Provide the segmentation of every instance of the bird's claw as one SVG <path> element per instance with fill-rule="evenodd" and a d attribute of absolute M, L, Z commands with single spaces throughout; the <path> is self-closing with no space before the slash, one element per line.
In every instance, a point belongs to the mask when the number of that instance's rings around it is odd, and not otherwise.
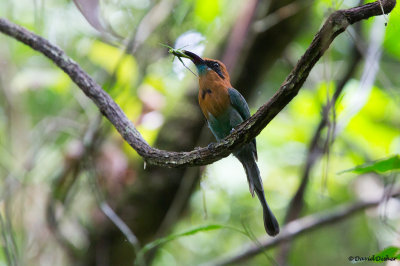
<path fill-rule="evenodd" d="M 212 142 L 210 143 L 209 143 L 207 147 L 208 149 L 212 149 L 216 147 L 215 146 L 216 144 Z"/>

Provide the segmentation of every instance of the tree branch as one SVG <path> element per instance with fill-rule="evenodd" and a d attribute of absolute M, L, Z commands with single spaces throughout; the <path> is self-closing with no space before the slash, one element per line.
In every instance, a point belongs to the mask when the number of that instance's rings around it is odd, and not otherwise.
<path fill-rule="evenodd" d="M 365 209 L 375 207 L 381 203 L 382 203 L 382 199 L 375 200 L 361 201 L 350 205 L 348 204 L 337 207 L 332 211 L 310 215 L 293 221 L 286 225 L 278 236 L 274 238 L 264 238 L 263 240 L 259 240 L 260 245 L 255 247 L 254 244 L 250 247 L 241 247 L 239 252 L 235 252 L 232 257 L 212 262 L 206 265 L 230 265 L 230 264 L 242 262 L 277 245 L 306 233 L 310 231 L 318 229 L 322 227 L 342 220 L 350 217 Z M 398 190 L 390 194 L 389 197 L 400 197 L 400 191 Z"/>
<path fill-rule="evenodd" d="M 274 96 L 266 103 L 250 118 L 237 127 L 235 131 L 226 138 L 212 147 L 202 148 L 187 152 L 175 152 L 160 150 L 149 146 L 130 120 L 126 116 L 121 109 L 103 89 L 75 62 L 65 54 L 63 50 L 41 37 L 0 17 L 0 31 L 22 42 L 45 55 L 67 74 L 71 79 L 97 106 L 103 115 L 110 121 L 125 140 L 130 144 L 147 163 L 161 166 L 174 167 L 183 167 L 209 164 L 229 155 L 233 151 L 257 136 L 280 111 L 295 97 L 308 76 L 310 71 L 328 48 L 332 41 L 350 25 L 373 16 L 382 15 L 382 9 L 387 14 L 394 8 L 396 0 L 382 0 L 346 10 L 339 10 L 331 14 L 321 29 L 315 36 L 311 44 Z"/>

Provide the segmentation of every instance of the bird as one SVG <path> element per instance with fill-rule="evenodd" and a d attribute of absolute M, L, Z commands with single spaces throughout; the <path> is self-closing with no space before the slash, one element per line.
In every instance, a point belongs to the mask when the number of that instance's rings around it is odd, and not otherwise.
<path fill-rule="evenodd" d="M 243 96 L 237 90 L 233 88 L 230 82 L 230 77 L 226 67 L 221 61 L 207 58 L 202 58 L 194 53 L 186 50 L 182 50 L 182 54 L 193 62 L 197 69 L 199 81 L 199 86 L 198 99 L 201 110 L 207 121 L 210 129 L 218 142 L 230 134 L 234 129 L 238 125 L 250 117 L 250 111 L 247 103 Z M 250 192 L 253 198 L 255 192 L 263 208 L 263 218 L 265 230 L 269 236 L 276 236 L 279 232 L 279 225 L 276 218 L 269 207 L 264 194 L 263 184 L 257 162 L 258 158 L 257 155 L 256 140 L 255 138 L 237 150 L 232 153 L 241 163 L 245 170 L 249 186 Z"/>

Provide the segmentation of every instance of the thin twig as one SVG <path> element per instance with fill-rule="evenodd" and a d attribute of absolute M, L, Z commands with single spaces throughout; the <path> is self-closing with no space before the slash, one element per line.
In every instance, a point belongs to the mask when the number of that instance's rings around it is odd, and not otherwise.
<path fill-rule="evenodd" d="M 92 188 L 99 206 L 101 210 L 107 218 L 109 218 L 111 222 L 115 225 L 126 238 L 132 246 L 134 248 L 135 254 L 139 255 L 139 252 L 141 248 L 139 241 L 134 233 L 130 229 L 126 224 L 115 212 L 111 207 L 106 201 L 104 196 L 99 186 L 97 177 L 92 170 L 94 168 L 93 166 L 87 169 L 89 171 Z M 143 258 L 137 258 L 140 265 L 144 264 Z M 92 164 L 90 159 L 87 160 Z"/>
<path fill-rule="evenodd" d="M 382 11 L 382 14 L 385 20 L 385 26 L 387 26 L 388 20 L 388 19 L 384 11 L 384 9 L 382 5 L 381 0 L 378 0 Z"/>
<path fill-rule="evenodd" d="M 188 152 L 175 152 L 159 150 L 148 145 L 131 121 L 126 116 L 121 109 L 101 87 L 75 62 L 65 54 L 62 50 L 45 39 L 33 33 L 2 18 L 0 20 L 0 31 L 30 46 L 34 49 L 42 53 L 50 59 L 67 74 L 78 86 L 97 106 L 115 127 L 121 135 L 142 157 L 148 163 L 161 166 L 172 167 L 183 167 L 209 164 L 229 155 L 233 151 L 255 138 L 269 123 L 298 93 L 308 76 L 311 70 L 328 48 L 332 41 L 350 25 L 373 16 L 382 15 L 381 3 L 385 13 L 390 13 L 396 4 L 396 0 L 382 0 L 357 7 L 338 11 L 331 14 L 321 29 L 315 36 L 311 44 L 275 95 L 267 102 L 250 118 L 237 127 L 235 131 L 226 138 L 212 147 L 198 149 Z"/>

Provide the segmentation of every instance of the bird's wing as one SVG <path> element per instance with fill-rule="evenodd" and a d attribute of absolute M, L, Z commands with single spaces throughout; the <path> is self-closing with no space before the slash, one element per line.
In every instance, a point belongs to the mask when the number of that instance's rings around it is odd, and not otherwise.
<path fill-rule="evenodd" d="M 247 120 L 250 116 L 250 111 L 247 103 L 244 98 L 237 90 L 233 88 L 229 88 L 228 91 L 230 99 L 231 104 L 239 113 L 243 119 L 243 120 Z"/>
<path fill-rule="evenodd" d="M 228 88 L 228 92 L 230 99 L 231 105 L 237 110 L 241 117 L 242 117 L 243 121 L 248 119 L 251 115 L 250 114 L 249 106 L 244 98 L 237 90 L 233 88 Z M 256 161 L 258 158 L 256 146 L 256 139 L 254 138 L 251 143 L 253 143 L 254 147 L 254 155 Z"/>

